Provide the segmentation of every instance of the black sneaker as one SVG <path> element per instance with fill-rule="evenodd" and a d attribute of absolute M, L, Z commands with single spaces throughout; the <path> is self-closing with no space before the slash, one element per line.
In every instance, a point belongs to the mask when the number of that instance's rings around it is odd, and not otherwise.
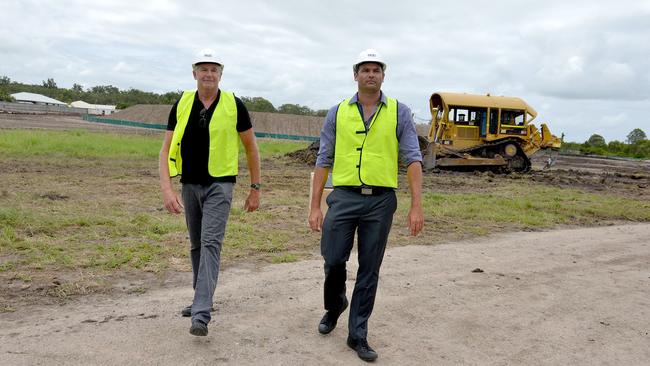
<path fill-rule="evenodd" d="M 184 317 L 190 317 L 191 315 L 191 305 L 189 305 L 181 310 L 181 315 Z M 214 306 L 212 306 L 210 312 L 215 312 L 215 310 Z"/>
<path fill-rule="evenodd" d="M 324 334 L 329 334 L 333 330 L 334 330 L 337 324 L 338 319 L 341 314 L 348 306 L 348 301 L 349 300 L 345 299 L 342 309 L 338 312 L 327 311 L 321 320 L 318 329 L 319 333 Z"/>
<path fill-rule="evenodd" d="M 358 357 L 365 361 L 370 362 L 376 360 L 378 356 L 377 352 L 372 349 L 368 344 L 366 339 L 355 340 L 348 335 L 347 341 L 347 345 L 351 348 L 357 352 Z"/>
<path fill-rule="evenodd" d="M 207 336 L 208 332 L 208 328 L 206 324 L 199 320 L 192 320 L 192 323 L 189 331 L 191 335 L 198 336 Z"/>

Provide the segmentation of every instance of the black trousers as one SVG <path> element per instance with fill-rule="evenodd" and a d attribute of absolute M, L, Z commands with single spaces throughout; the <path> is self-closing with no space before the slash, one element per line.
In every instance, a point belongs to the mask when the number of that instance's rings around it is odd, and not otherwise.
<path fill-rule="evenodd" d="M 327 201 L 329 207 L 322 226 L 321 253 L 324 259 L 325 280 L 324 285 L 324 306 L 327 311 L 339 312 L 346 298 L 346 264 L 353 246 L 355 231 L 358 235 L 358 271 L 350 305 L 348 331 L 351 338 L 359 340 L 367 338 L 368 321 L 373 310 L 378 283 L 379 274 L 394 213 L 397 207 L 397 200 L 394 190 L 388 190 L 376 195 L 366 195 L 341 188 L 337 188 L 328 196 Z"/>

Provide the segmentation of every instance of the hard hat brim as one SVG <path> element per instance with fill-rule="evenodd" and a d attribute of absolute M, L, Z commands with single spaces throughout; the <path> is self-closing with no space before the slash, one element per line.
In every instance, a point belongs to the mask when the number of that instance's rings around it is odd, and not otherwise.
<path fill-rule="evenodd" d="M 369 60 L 365 61 L 362 61 L 354 65 L 353 66 L 354 71 L 357 71 L 360 66 L 364 64 L 370 63 L 374 63 L 380 65 L 382 69 L 382 71 L 385 71 L 386 69 L 386 64 L 382 62 L 374 60 Z"/>
<path fill-rule="evenodd" d="M 194 63 L 193 62 L 193 66 L 196 66 L 202 64 L 215 64 L 221 66 L 223 66 L 223 64 L 212 60 L 200 60 L 202 61 L 198 61 Z"/>

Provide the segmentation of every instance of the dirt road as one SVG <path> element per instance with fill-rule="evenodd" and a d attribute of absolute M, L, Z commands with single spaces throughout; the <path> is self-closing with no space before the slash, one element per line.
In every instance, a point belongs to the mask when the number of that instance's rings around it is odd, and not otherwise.
<path fill-rule="evenodd" d="M 542 232 L 516 233 L 434 246 L 416 246 L 389 248 L 383 266 L 377 303 L 370 324 L 370 342 L 380 354 L 377 364 L 407 365 L 648 365 L 650 361 L 650 224 L 640 224 Z M 63 306 L 32 306 L 0 315 L 0 365 L 37 365 L 41 364 L 190 365 L 198 364 L 333 365 L 363 364 L 345 344 L 347 310 L 335 331 L 326 337 L 315 331 L 321 314 L 322 262 L 313 260 L 258 268 L 235 267 L 223 272 L 215 299 L 217 308 L 208 337 L 194 337 L 188 334 L 189 321 L 177 312 L 192 299 L 189 286 L 167 286 L 145 294 L 114 298 L 88 297 Z M 354 275 L 353 271 L 347 287 L 350 294 Z"/>

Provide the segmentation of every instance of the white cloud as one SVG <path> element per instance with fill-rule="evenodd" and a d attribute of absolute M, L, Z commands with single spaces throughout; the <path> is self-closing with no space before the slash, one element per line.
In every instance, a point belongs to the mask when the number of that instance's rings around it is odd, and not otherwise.
<path fill-rule="evenodd" d="M 113 66 L 112 71 L 117 73 L 128 72 L 133 72 L 137 70 L 133 67 L 122 61 L 121 61 L 119 62 Z"/>

